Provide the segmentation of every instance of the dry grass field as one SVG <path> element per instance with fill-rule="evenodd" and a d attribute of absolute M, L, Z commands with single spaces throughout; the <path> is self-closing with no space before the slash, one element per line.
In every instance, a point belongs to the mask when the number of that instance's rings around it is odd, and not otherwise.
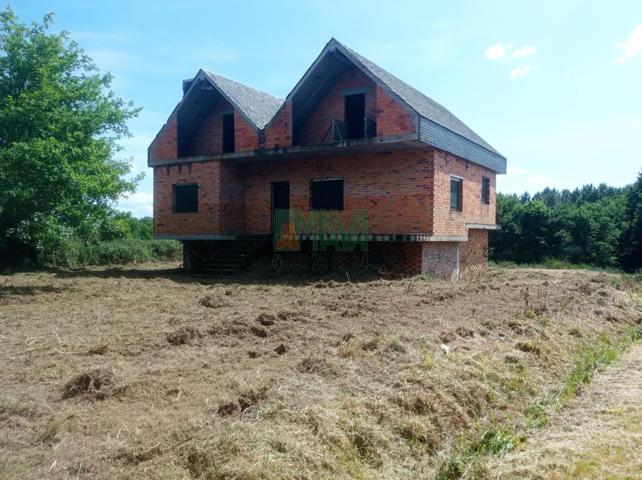
<path fill-rule="evenodd" d="M 642 320 L 639 285 L 622 276 L 598 272 L 521 269 L 491 270 L 460 284 L 424 279 L 319 279 L 248 277 L 221 281 L 187 277 L 170 265 L 159 264 L 108 269 L 14 274 L 0 277 L 0 478 L 172 479 L 457 478 L 452 458 L 465 441 L 500 425 L 526 431 L 529 407 L 565 382 L 580 353 L 628 331 Z M 484 469 L 466 469 L 464 476 L 484 476 Z M 520 435 L 511 440 L 519 448 Z"/>

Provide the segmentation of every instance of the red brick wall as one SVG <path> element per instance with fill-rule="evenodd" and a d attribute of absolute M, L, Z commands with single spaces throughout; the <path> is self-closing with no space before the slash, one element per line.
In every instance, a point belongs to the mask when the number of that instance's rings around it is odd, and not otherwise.
<path fill-rule="evenodd" d="M 220 187 L 221 197 L 220 208 L 221 232 L 227 235 L 241 234 L 245 233 L 244 214 L 245 205 L 244 203 L 245 181 L 244 169 L 242 166 L 223 161 L 220 168 Z"/>
<path fill-rule="evenodd" d="M 343 90 L 357 88 L 367 88 L 365 95 L 365 114 L 376 115 L 376 86 L 374 82 L 356 67 L 352 67 L 340 76 L 332 87 L 324 97 L 320 99 L 316 106 L 295 132 L 295 145 L 319 145 L 330 126 L 333 119 L 344 121 L 345 105 Z M 327 135 L 325 143 L 333 143 L 332 132 Z"/>
<path fill-rule="evenodd" d="M 368 229 L 370 233 L 427 233 L 431 232 L 432 192 L 432 152 L 418 149 L 390 153 L 333 157 L 321 157 L 314 159 L 254 164 L 246 166 L 245 215 L 245 226 L 248 234 L 270 234 L 271 208 L 271 182 L 286 180 L 290 182 L 290 206 L 309 213 L 310 191 L 310 180 L 325 178 L 344 178 L 344 210 L 340 213 L 344 225 L 348 225 L 351 213 L 362 209 L 368 212 Z"/>
<path fill-rule="evenodd" d="M 395 99 L 389 95 L 357 67 L 352 67 L 339 78 L 329 91 L 319 102 L 295 133 L 295 144 L 300 145 L 312 145 L 319 144 L 328 130 L 333 119 L 344 120 L 344 91 L 349 89 L 368 88 L 365 93 L 366 113 L 376 118 L 377 124 L 377 136 L 384 136 L 409 134 L 417 131 L 417 115 L 406 109 Z M 325 143 L 333 143 L 333 138 L 331 132 L 326 138 Z"/>
<path fill-rule="evenodd" d="M 386 269 L 396 273 L 402 273 L 406 275 L 416 275 L 422 273 L 422 244 L 417 242 L 385 242 L 375 241 L 368 244 L 368 257 L 370 262 L 376 262 Z"/>
<path fill-rule="evenodd" d="M 433 276 L 439 278 L 453 280 L 457 279 L 458 273 L 458 262 L 457 258 L 460 254 L 458 242 L 426 242 L 422 244 L 422 264 L 421 273 Z"/>
<path fill-rule="evenodd" d="M 148 158 L 151 160 L 169 160 L 177 158 L 177 132 L 176 109 L 170 116 L 148 148 Z"/>
<path fill-rule="evenodd" d="M 392 136 L 409 134 L 417 131 L 418 115 L 405 109 L 398 101 L 377 85 L 376 90 L 376 107 L 377 129 L 377 136 Z"/>
<path fill-rule="evenodd" d="M 234 113 L 235 152 L 242 152 L 256 150 L 258 147 L 258 133 L 232 105 L 224 99 L 220 99 L 215 105 L 210 112 L 203 120 L 201 125 L 194 135 L 189 143 L 188 152 L 187 156 L 196 156 L 219 155 L 223 153 L 223 125 L 222 116 L 226 113 Z"/>
<path fill-rule="evenodd" d="M 271 182 L 286 180 L 290 182 L 290 196 L 291 208 L 297 208 L 309 215 L 310 180 L 326 178 L 344 178 L 344 209 L 339 215 L 347 227 L 353 212 L 363 210 L 368 213 L 368 232 L 379 234 L 428 234 L 450 236 L 465 236 L 469 233 L 465 224 L 495 224 L 494 174 L 483 168 L 450 155 L 429 150 L 414 149 L 373 154 L 253 163 L 243 167 L 229 163 L 220 166 L 219 162 L 193 163 L 190 175 L 185 164 L 178 175 L 179 166 L 171 166 L 169 179 L 164 166 L 155 169 L 155 213 L 158 217 L 160 231 L 164 228 L 179 233 L 226 233 L 269 234 L 271 217 Z M 178 214 L 180 225 L 167 226 L 171 223 L 171 185 L 179 181 L 200 183 L 203 196 L 201 204 L 213 209 L 216 204 L 216 217 L 205 221 L 192 214 Z M 464 177 L 463 212 L 450 212 L 450 173 Z M 481 175 L 488 175 L 491 179 L 491 205 L 481 204 Z M 190 215 L 198 219 L 195 224 L 184 225 Z"/>
<path fill-rule="evenodd" d="M 490 170 L 441 151 L 435 150 L 434 157 L 434 183 L 435 201 L 433 219 L 433 234 L 438 235 L 446 235 L 465 236 L 467 231 L 466 224 L 495 224 L 495 202 L 496 174 Z M 464 178 L 463 193 L 463 212 L 450 211 L 450 184 L 451 174 Z M 490 177 L 490 204 L 486 205 L 481 203 L 481 190 L 482 176 Z"/>
<path fill-rule="evenodd" d="M 258 131 L 251 126 L 239 112 L 235 109 L 234 113 L 235 129 L 235 152 L 246 152 L 258 149 L 259 143 L 259 138 Z"/>
<path fill-rule="evenodd" d="M 155 235 L 175 235 L 220 234 L 220 161 L 215 161 L 200 163 L 193 163 L 190 170 L 188 165 L 164 167 L 154 167 L 154 227 Z M 173 213 L 173 184 L 194 183 L 199 184 L 198 195 L 198 213 Z"/>
<path fill-rule="evenodd" d="M 187 147 L 186 156 L 197 156 L 216 155 L 222 153 L 223 138 L 222 133 L 222 113 L 232 113 L 233 108 L 226 100 L 221 98 L 214 106 L 209 113 L 203 120 L 200 126 L 194 134 Z"/>
<path fill-rule="evenodd" d="M 480 267 L 484 267 L 487 263 L 488 247 L 488 230 L 476 229 L 470 229 L 468 232 L 468 241 L 461 244 L 461 267 L 462 275 L 466 275 L 471 270 L 475 270 Z"/>
<path fill-rule="evenodd" d="M 265 128 L 265 147 L 267 149 L 288 147 L 292 146 L 292 105 L 291 100 L 288 100 L 277 113 L 275 117 L 271 121 Z"/>
<path fill-rule="evenodd" d="M 205 118 L 188 143 L 185 156 L 199 156 L 218 155 L 222 154 L 222 114 L 234 111 L 235 133 L 235 152 L 246 152 L 258 149 L 259 139 L 258 131 L 251 126 L 242 115 L 226 100 L 220 99 Z M 177 148 L 178 138 L 176 111 L 170 117 L 148 149 L 148 159 L 153 160 L 172 160 L 178 158 Z"/>

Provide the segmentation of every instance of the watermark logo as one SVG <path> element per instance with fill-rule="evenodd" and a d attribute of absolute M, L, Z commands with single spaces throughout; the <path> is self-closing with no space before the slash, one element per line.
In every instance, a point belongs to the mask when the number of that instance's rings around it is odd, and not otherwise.
<path fill-rule="evenodd" d="M 273 211 L 273 248 L 275 252 L 301 252 L 301 240 L 311 240 L 313 252 L 325 252 L 329 251 L 347 253 L 357 251 L 366 252 L 368 244 L 368 215 L 366 210 L 353 210 L 348 213 L 335 210 L 318 210 L 306 212 L 300 209 L 278 209 Z"/>

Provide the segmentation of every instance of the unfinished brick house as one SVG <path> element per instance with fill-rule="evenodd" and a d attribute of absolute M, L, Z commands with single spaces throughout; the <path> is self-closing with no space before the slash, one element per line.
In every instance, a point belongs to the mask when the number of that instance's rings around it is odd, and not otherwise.
<path fill-rule="evenodd" d="M 331 212 L 333 220 L 344 223 L 344 229 L 330 233 L 339 237 L 356 234 L 345 227 L 357 212 L 367 217 L 367 228 L 356 232 L 371 259 L 389 268 L 412 274 L 423 273 L 457 279 L 464 270 L 486 263 L 489 230 L 495 229 L 495 176 L 506 172 L 506 159 L 444 107 L 332 38 L 285 100 L 201 69 L 194 78 L 183 82 L 183 97 L 148 149 L 148 165 L 154 169 L 154 238 L 182 240 L 186 269 L 231 274 L 257 245 L 280 235 L 285 222 L 275 223 L 276 212 Z M 291 213 L 284 232 L 293 237 L 298 248 L 328 231 L 300 231 Z"/>

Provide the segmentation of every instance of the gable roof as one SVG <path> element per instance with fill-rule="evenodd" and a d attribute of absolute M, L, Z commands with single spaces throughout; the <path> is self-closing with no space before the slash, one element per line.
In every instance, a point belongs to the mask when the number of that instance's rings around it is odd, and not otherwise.
<path fill-rule="evenodd" d="M 339 69 L 341 64 L 349 63 L 357 67 L 387 92 L 419 116 L 419 140 L 479 164 L 499 173 L 506 173 L 506 158 L 502 155 L 445 107 L 358 53 L 333 38 L 327 44 L 287 97 L 293 101 L 298 97 L 318 94 L 323 92 L 322 77 L 331 82 L 337 77 L 327 73 L 329 69 Z"/>
<path fill-rule="evenodd" d="M 263 129 L 284 102 L 284 100 L 259 90 L 206 70 L 201 70 L 205 76 L 226 98 L 232 104 L 258 129 Z"/>
<path fill-rule="evenodd" d="M 421 92 L 361 55 L 333 38 L 330 42 L 343 49 L 358 63 L 373 76 L 386 86 L 395 94 L 420 115 L 485 148 L 498 155 L 502 155 L 485 141 L 451 112 L 443 106 Z"/>
<path fill-rule="evenodd" d="M 304 104 L 297 111 L 304 117 L 315 97 L 323 93 L 323 82 L 332 82 L 344 65 L 353 65 L 360 69 L 383 89 L 419 116 L 418 139 L 428 144 L 479 164 L 499 173 L 506 173 L 506 158 L 502 155 L 445 107 L 358 53 L 332 38 L 293 89 L 288 95 L 287 99 L 303 98 Z M 197 80 L 209 83 L 244 116 L 249 123 L 258 130 L 264 129 L 284 105 L 285 100 L 201 68 L 192 81 L 186 81 L 189 85 L 180 106 L 185 104 L 185 100 L 197 84 Z M 208 105 L 194 98 L 195 105 L 187 109 L 193 111 L 206 109 Z M 327 76 L 318 76 L 318 71 L 335 72 Z"/>

